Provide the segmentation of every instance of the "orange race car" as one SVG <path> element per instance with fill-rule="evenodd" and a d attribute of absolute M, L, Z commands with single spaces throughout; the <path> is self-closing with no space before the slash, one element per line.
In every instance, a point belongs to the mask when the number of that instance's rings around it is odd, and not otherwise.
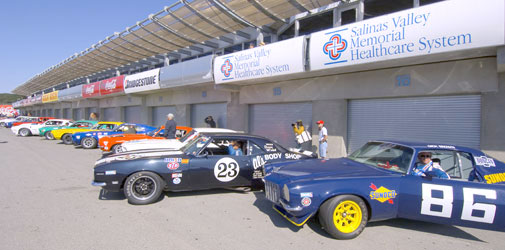
<path fill-rule="evenodd" d="M 121 134 L 109 136 L 105 136 L 99 139 L 99 146 L 101 150 L 106 151 L 111 151 L 115 153 L 117 149 L 123 142 L 135 140 L 150 139 L 166 139 L 164 136 L 164 126 L 162 126 L 149 133 L 145 134 Z M 178 126 L 176 128 L 176 138 L 178 139 L 180 138 L 192 130 L 192 127 Z"/>

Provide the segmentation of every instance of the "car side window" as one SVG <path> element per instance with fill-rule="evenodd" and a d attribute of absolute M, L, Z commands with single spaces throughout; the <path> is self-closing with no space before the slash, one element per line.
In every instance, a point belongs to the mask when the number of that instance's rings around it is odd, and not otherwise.
<path fill-rule="evenodd" d="M 435 159 L 440 159 L 440 165 L 445 172 L 453 179 L 461 179 L 462 177 L 459 161 L 457 156 L 457 152 L 453 151 L 442 151 L 434 150 L 436 151 L 432 151 L 432 159 L 435 163 L 437 160 Z"/>
<path fill-rule="evenodd" d="M 472 157 L 469 153 L 463 152 L 459 152 L 458 155 L 460 160 L 460 164 L 462 171 L 462 177 L 464 180 L 468 180 L 470 175 L 470 173 L 474 168 L 473 164 Z"/>
<path fill-rule="evenodd" d="M 253 142 L 251 141 L 249 141 L 248 150 L 247 150 L 249 154 L 247 155 L 251 155 L 262 154 L 266 152 L 259 146 Z"/>

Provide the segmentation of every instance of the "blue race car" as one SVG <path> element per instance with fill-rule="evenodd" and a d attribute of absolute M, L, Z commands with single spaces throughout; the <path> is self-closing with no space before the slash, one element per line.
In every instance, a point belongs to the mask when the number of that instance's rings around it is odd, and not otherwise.
<path fill-rule="evenodd" d="M 358 236 L 364 229 L 368 221 L 376 221 L 397 218 L 402 218 L 500 231 L 505 231 L 505 163 L 496 160 L 477 150 L 452 145 L 382 141 L 374 141 L 366 144 L 347 158 L 324 160 L 311 159 L 285 163 L 268 164 L 264 167 L 268 175 L 264 178 L 266 198 L 274 203 L 274 209 L 295 225 L 302 226 L 309 218 L 317 216 L 322 227 L 332 236 L 338 239 L 350 239 Z"/>
<path fill-rule="evenodd" d="M 76 145 L 80 145 L 86 149 L 97 148 L 98 143 L 100 138 L 111 135 L 122 134 L 145 134 L 155 130 L 156 127 L 149 126 L 141 124 L 124 123 L 109 131 L 108 130 L 98 131 L 90 131 L 74 133 L 72 136 L 73 144 Z"/>

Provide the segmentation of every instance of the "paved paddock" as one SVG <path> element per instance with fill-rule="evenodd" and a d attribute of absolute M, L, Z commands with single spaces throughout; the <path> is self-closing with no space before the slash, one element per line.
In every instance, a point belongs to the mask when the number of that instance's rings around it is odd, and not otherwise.
<path fill-rule="evenodd" d="M 145 206 L 130 206 L 121 193 L 104 194 L 97 188 L 90 185 L 94 161 L 101 156 L 100 150 L 86 150 L 62 144 L 58 141 L 47 141 L 39 137 L 22 138 L 14 136 L 9 129 L 0 128 L 0 169 L 3 177 L 0 186 L 0 249 L 51 249 L 223 249 L 375 249 L 459 249 L 504 249 L 505 233 L 434 224 L 405 220 L 394 220 L 370 223 L 358 239 L 343 241 L 335 240 L 329 237 L 314 220 L 300 228 L 289 223 L 274 211 L 262 192 L 243 192 L 223 190 L 171 193 L 166 193 L 160 202 Z"/>

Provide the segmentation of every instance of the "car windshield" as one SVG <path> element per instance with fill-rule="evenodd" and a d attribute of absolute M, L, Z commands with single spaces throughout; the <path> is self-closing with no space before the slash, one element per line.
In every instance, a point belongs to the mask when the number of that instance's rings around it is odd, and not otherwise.
<path fill-rule="evenodd" d="M 198 136 L 199 133 L 195 130 L 194 129 L 192 130 L 188 133 L 187 132 L 184 136 L 179 139 L 180 142 L 185 143 L 186 143 L 193 139 L 197 136 Z"/>
<path fill-rule="evenodd" d="M 348 157 L 349 159 L 365 164 L 375 167 L 389 170 L 402 173 L 407 173 L 407 171 L 411 162 L 413 154 L 413 149 L 390 143 L 374 142 L 369 142 L 349 156 Z"/>
<path fill-rule="evenodd" d="M 210 139 L 210 137 L 204 135 L 200 135 L 187 143 L 186 145 L 181 148 L 181 151 L 185 152 L 186 154 L 190 154 L 196 156 L 207 143 Z"/>
<path fill-rule="evenodd" d="M 159 127 L 156 129 L 151 131 L 146 134 L 148 136 L 153 137 L 155 136 L 157 132 L 160 132 L 161 127 Z"/>
<path fill-rule="evenodd" d="M 98 129 L 100 125 L 101 126 L 103 124 L 97 124 L 93 125 L 90 129 Z"/>

